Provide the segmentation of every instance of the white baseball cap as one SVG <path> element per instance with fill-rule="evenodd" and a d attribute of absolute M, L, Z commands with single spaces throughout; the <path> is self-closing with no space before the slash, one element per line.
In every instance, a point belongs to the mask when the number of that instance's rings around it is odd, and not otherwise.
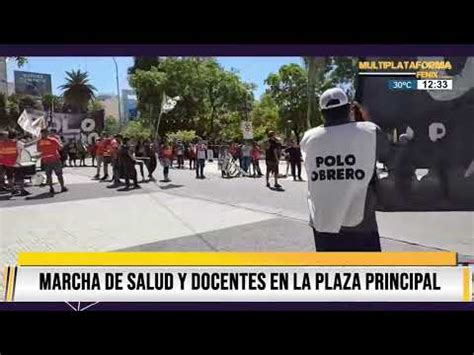
<path fill-rule="evenodd" d="M 320 109 L 323 110 L 331 109 L 349 104 L 349 101 L 347 96 L 343 90 L 339 88 L 332 88 L 325 91 L 320 97 L 319 103 L 320 105 Z"/>

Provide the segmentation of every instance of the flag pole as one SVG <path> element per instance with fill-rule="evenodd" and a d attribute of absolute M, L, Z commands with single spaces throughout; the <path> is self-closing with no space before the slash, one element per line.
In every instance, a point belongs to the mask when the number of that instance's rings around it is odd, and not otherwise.
<path fill-rule="evenodd" d="M 158 138 L 158 134 L 159 128 L 162 112 L 162 111 L 161 109 L 158 117 L 158 118 L 156 130 L 155 135 L 155 140 L 159 139 Z"/>
<path fill-rule="evenodd" d="M 163 90 L 162 100 L 160 106 L 160 111 L 157 122 L 155 136 L 155 142 L 158 138 L 158 135 L 159 127 L 161 119 L 161 118 L 163 111 L 163 107 L 165 99 L 165 93 Z"/>

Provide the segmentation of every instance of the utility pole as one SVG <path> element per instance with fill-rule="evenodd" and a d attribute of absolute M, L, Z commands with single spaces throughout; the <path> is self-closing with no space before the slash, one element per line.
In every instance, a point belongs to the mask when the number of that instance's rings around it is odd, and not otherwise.
<path fill-rule="evenodd" d="M 117 96 L 118 98 L 118 109 L 119 121 L 120 125 L 122 123 L 121 104 L 120 88 L 119 84 L 118 67 L 115 57 L 112 57 L 113 60 L 115 65 L 116 75 Z"/>

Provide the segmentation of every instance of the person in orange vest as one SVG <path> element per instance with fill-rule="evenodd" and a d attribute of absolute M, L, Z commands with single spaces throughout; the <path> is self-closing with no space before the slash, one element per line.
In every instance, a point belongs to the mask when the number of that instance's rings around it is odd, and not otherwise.
<path fill-rule="evenodd" d="M 41 139 L 37 143 L 37 149 L 41 156 L 42 163 L 47 177 L 47 183 L 50 187 L 49 195 L 54 195 L 55 192 L 53 187 L 52 180 L 52 176 L 53 170 L 56 175 L 61 187 L 61 192 L 67 192 L 68 190 L 64 184 L 64 180 L 63 176 L 62 165 L 60 159 L 61 141 L 54 135 L 50 135 L 48 129 L 43 129 L 41 132 Z"/>
<path fill-rule="evenodd" d="M 114 148 L 114 140 L 108 136 L 106 134 L 105 139 L 100 140 L 101 141 L 103 152 L 104 175 L 100 180 L 101 181 L 106 181 L 108 178 L 108 168 L 112 163 L 112 156 Z"/>
<path fill-rule="evenodd" d="M 159 155 L 160 161 L 163 167 L 163 172 L 164 178 L 163 182 L 170 182 L 169 175 L 169 167 L 171 166 L 173 157 L 173 150 L 172 146 L 166 143 L 164 144 L 163 144 L 160 150 Z"/>
<path fill-rule="evenodd" d="M 119 133 L 113 137 L 115 138 L 111 140 L 111 143 L 110 148 L 112 161 L 113 179 L 113 184 L 106 187 L 109 188 L 114 188 L 122 185 L 121 180 L 120 182 L 121 171 L 118 156 L 120 145 L 122 141 L 122 137 Z"/>
<path fill-rule="evenodd" d="M 20 164 L 20 155 L 21 147 L 16 138 L 17 137 L 15 132 L 10 132 L 7 136 L 4 132 L 2 135 L 3 139 L 0 140 L 0 163 L 2 172 L 1 176 L 2 176 L 0 184 L 5 191 L 5 182 L 4 178 L 6 174 L 8 182 L 8 188 L 11 192 L 12 196 L 26 196 L 31 194 L 24 189 L 24 178 Z"/>
<path fill-rule="evenodd" d="M 103 164 L 104 160 L 104 152 L 107 135 L 104 131 L 100 137 L 95 143 L 96 145 L 96 152 L 97 168 L 97 172 L 95 176 L 94 175 L 94 179 L 99 180 L 100 178 L 100 170 Z"/>

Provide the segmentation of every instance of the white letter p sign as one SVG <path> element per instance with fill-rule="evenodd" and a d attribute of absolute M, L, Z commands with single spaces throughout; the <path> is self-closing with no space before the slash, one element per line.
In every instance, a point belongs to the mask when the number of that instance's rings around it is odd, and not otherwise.
<path fill-rule="evenodd" d="M 432 142 L 434 142 L 444 137 L 446 133 L 446 129 L 444 125 L 444 124 L 437 122 L 433 123 L 429 126 L 429 136 Z"/>

